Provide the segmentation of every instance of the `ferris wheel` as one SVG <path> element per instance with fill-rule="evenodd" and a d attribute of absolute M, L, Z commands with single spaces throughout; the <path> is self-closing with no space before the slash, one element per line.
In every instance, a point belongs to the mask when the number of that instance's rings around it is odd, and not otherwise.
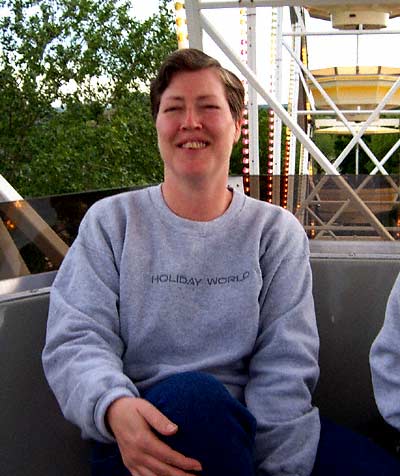
<path fill-rule="evenodd" d="M 248 100 L 244 139 L 243 172 L 247 192 L 258 198 L 262 192 L 268 201 L 282 205 L 295 213 L 311 236 L 338 238 L 342 228 L 380 237 L 386 241 L 400 238 L 399 186 L 388 173 L 385 165 L 396 156 L 400 143 L 398 136 L 400 125 L 400 65 L 364 65 L 359 62 L 358 48 L 361 38 L 390 34 L 394 45 L 400 31 L 390 28 L 392 19 L 400 16 L 400 5 L 392 0 L 344 0 L 270 0 L 214 1 L 186 0 L 184 7 L 186 21 L 179 20 L 182 47 L 189 46 L 203 49 L 203 32 L 207 33 L 243 76 L 248 89 Z M 309 42 L 326 36 L 354 38 L 354 64 L 344 66 L 338 63 L 311 70 L 308 64 L 312 58 L 308 46 Z M 225 41 L 223 28 L 210 22 L 208 11 L 225 8 L 240 8 L 247 27 L 246 60 Z M 269 77 L 260 78 L 256 73 L 256 41 L 257 13 L 263 7 L 272 8 L 269 44 L 260 47 L 269 50 L 271 65 Z M 259 157 L 258 136 L 258 113 L 257 94 L 269 105 L 268 152 L 266 157 Z M 353 174 L 358 175 L 361 154 L 364 161 L 370 161 L 368 176 L 352 185 L 341 175 L 341 169 L 351 153 L 357 155 Z M 316 144 L 319 136 L 328 135 L 349 136 L 348 142 L 336 157 L 328 157 Z M 390 134 L 394 142 L 384 156 L 377 156 L 364 138 L 373 134 Z M 282 62 L 284 52 L 290 59 L 287 108 L 282 105 Z M 389 226 L 381 221 L 379 215 L 382 210 L 397 210 L 397 222 Z M 308 26 L 310 19 L 324 20 L 328 27 L 320 31 L 309 31 Z M 384 192 L 377 190 L 370 186 L 376 174 L 385 178 Z M 267 161 L 267 174 L 260 185 L 259 173 L 261 161 Z M 283 17 L 289 11 L 291 28 L 284 32 Z M 315 179 L 316 169 L 324 175 L 319 181 Z M 334 178 L 334 186 L 329 185 L 330 176 Z M 358 214 L 360 223 L 356 223 L 354 218 Z M 284 140 L 283 150 L 281 144 L 282 136 Z"/>

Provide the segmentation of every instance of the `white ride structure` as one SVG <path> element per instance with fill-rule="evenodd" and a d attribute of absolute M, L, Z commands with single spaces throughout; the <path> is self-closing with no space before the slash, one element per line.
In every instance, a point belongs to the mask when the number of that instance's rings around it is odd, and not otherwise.
<path fill-rule="evenodd" d="M 399 133 L 400 95 L 400 68 L 379 66 L 367 68 L 356 64 L 346 70 L 338 65 L 315 71 L 308 69 L 307 38 L 314 36 L 350 36 L 358 38 L 362 36 L 392 35 L 394 45 L 400 34 L 400 30 L 389 29 L 390 20 L 400 15 L 399 2 L 384 0 L 249 0 L 233 1 L 185 0 L 186 21 L 179 21 L 187 29 L 181 36 L 181 47 L 188 46 L 203 49 L 203 32 L 209 36 L 243 76 L 248 87 L 248 162 L 249 182 L 254 184 L 250 191 L 253 196 L 259 197 L 258 179 L 260 168 L 258 137 L 258 113 L 257 94 L 270 106 L 270 145 L 267 160 L 267 199 L 286 207 L 296 214 L 312 237 L 339 239 L 341 231 L 365 238 L 375 238 L 393 241 L 400 236 L 400 212 L 395 226 L 386 226 L 375 216 L 382 210 L 396 210 L 399 198 L 399 186 L 386 170 L 385 165 L 400 147 L 400 139 L 395 141 L 384 157 L 377 157 L 364 140 L 365 134 L 380 133 L 392 133 L 394 138 Z M 217 9 L 233 9 L 244 9 L 247 20 L 247 64 L 225 39 L 223 28 L 210 20 L 208 12 Z M 270 54 L 272 67 L 269 79 L 257 76 L 256 51 L 257 47 L 256 38 L 257 13 L 264 7 L 272 8 L 271 48 Z M 354 189 L 340 173 L 341 166 L 354 148 L 357 157 L 361 148 L 373 165 L 370 175 Z M 320 133 L 347 134 L 353 136 L 348 144 L 334 160 L 328 158 L 316 145 L 313 139 Z M 282 107 L 282 64 L 284 51 L 291 59 L 288 109 Z M 311 17 L 332 21 L 333 29 L 326 31 L 307 31 L 307 18 Z M 386 177 L 387 185 L 381 194 L 369 186 L 372 177 L 378 173 Z M 331 176 L 335 176 L 336 200 L 329 197 L 325 204 L 323 189 Z M 315 161 L 326 176 L 313 186 L 312 172 Z M 283 31 L 283 15 L 290 9 L 291 31 Z M 295 175 L 304 177 L 304 187 L 295 186 L 292 179 Z M 329 218 L 315 212 L 317 204 L 319 209 L 333 212 Z M 284 126 L 286 141 L 285 151 L 281 150 L 281 137 Z M 354 213 L 362 218 L 355 224 Z M 338 225 L 339 218 L 347 223 Z M 182 7 L 184 2 L 176 2 Z"/>

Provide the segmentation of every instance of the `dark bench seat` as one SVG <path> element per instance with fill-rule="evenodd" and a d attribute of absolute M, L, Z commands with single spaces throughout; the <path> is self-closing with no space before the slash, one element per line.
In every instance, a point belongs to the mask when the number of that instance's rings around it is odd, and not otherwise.
<path fill-rule="evenodd" d="M 379 246 L 375 252 L 373 247 L 351 243 L 347 247 L 343 244 L 334 245 L 318 244 L 312 246 L 312 264 L 314 280 L 314 294 L 321 345 L 320 359 L 321 377 L 314 399 L 322 414 L 338 422 L 361 432 L 395 452 L 399 435 L 385 423 L 378 413 L 373 396 L 368 361 L 369 350 L 373 339 L 382 325 L 387 298 L 393 283 L 400 270 L 400 258 L 398 244 L 390 248 Z M 87 444 L 81 440 L 79 430 L 64 420 L 44 377 L 41 364 L 41 351 L 44 343 L 48 306 L 48 288 L 0 297 L 0 377 L 1 381 L 0 402 L 1 421 L 0 430 L 0 476 L 89 476 L 87 461 L 88 455 Z"/>

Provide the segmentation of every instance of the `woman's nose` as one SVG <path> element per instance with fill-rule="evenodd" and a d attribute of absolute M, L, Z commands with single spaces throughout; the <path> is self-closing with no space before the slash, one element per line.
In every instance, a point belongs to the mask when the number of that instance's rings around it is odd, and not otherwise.
<path fill-rule="evenodd" d="M 201 118 L 200 116 L 195 109 L 189 108 L 185 112 L 182 122 L 181 127 L 181 129 L 187 130 L 194 129 L 198 129 L 202 127 Z"/>

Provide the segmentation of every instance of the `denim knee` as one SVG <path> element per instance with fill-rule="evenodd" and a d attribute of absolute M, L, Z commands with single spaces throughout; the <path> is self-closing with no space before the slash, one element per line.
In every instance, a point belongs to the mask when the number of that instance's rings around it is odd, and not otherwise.
<path fill-rule="evenodd" d="M 178 434 L 168 437 L 160 437 L 169 445 L 186 456 L 199 459 L 203 466 L 202 475 L 207 476 L 226 474 L 233 476 L 250 476 L 254 473 L 253 464 L 253 451 L 256 428 L 256 421 L 253 415 L 238 400 L 231 396 L 227 389 L 215 378 L 208 374 L 200 372 L 186 372 L 168 377 L 145 392 L 143 396 L 169 418 L 178 425 Z"/>

